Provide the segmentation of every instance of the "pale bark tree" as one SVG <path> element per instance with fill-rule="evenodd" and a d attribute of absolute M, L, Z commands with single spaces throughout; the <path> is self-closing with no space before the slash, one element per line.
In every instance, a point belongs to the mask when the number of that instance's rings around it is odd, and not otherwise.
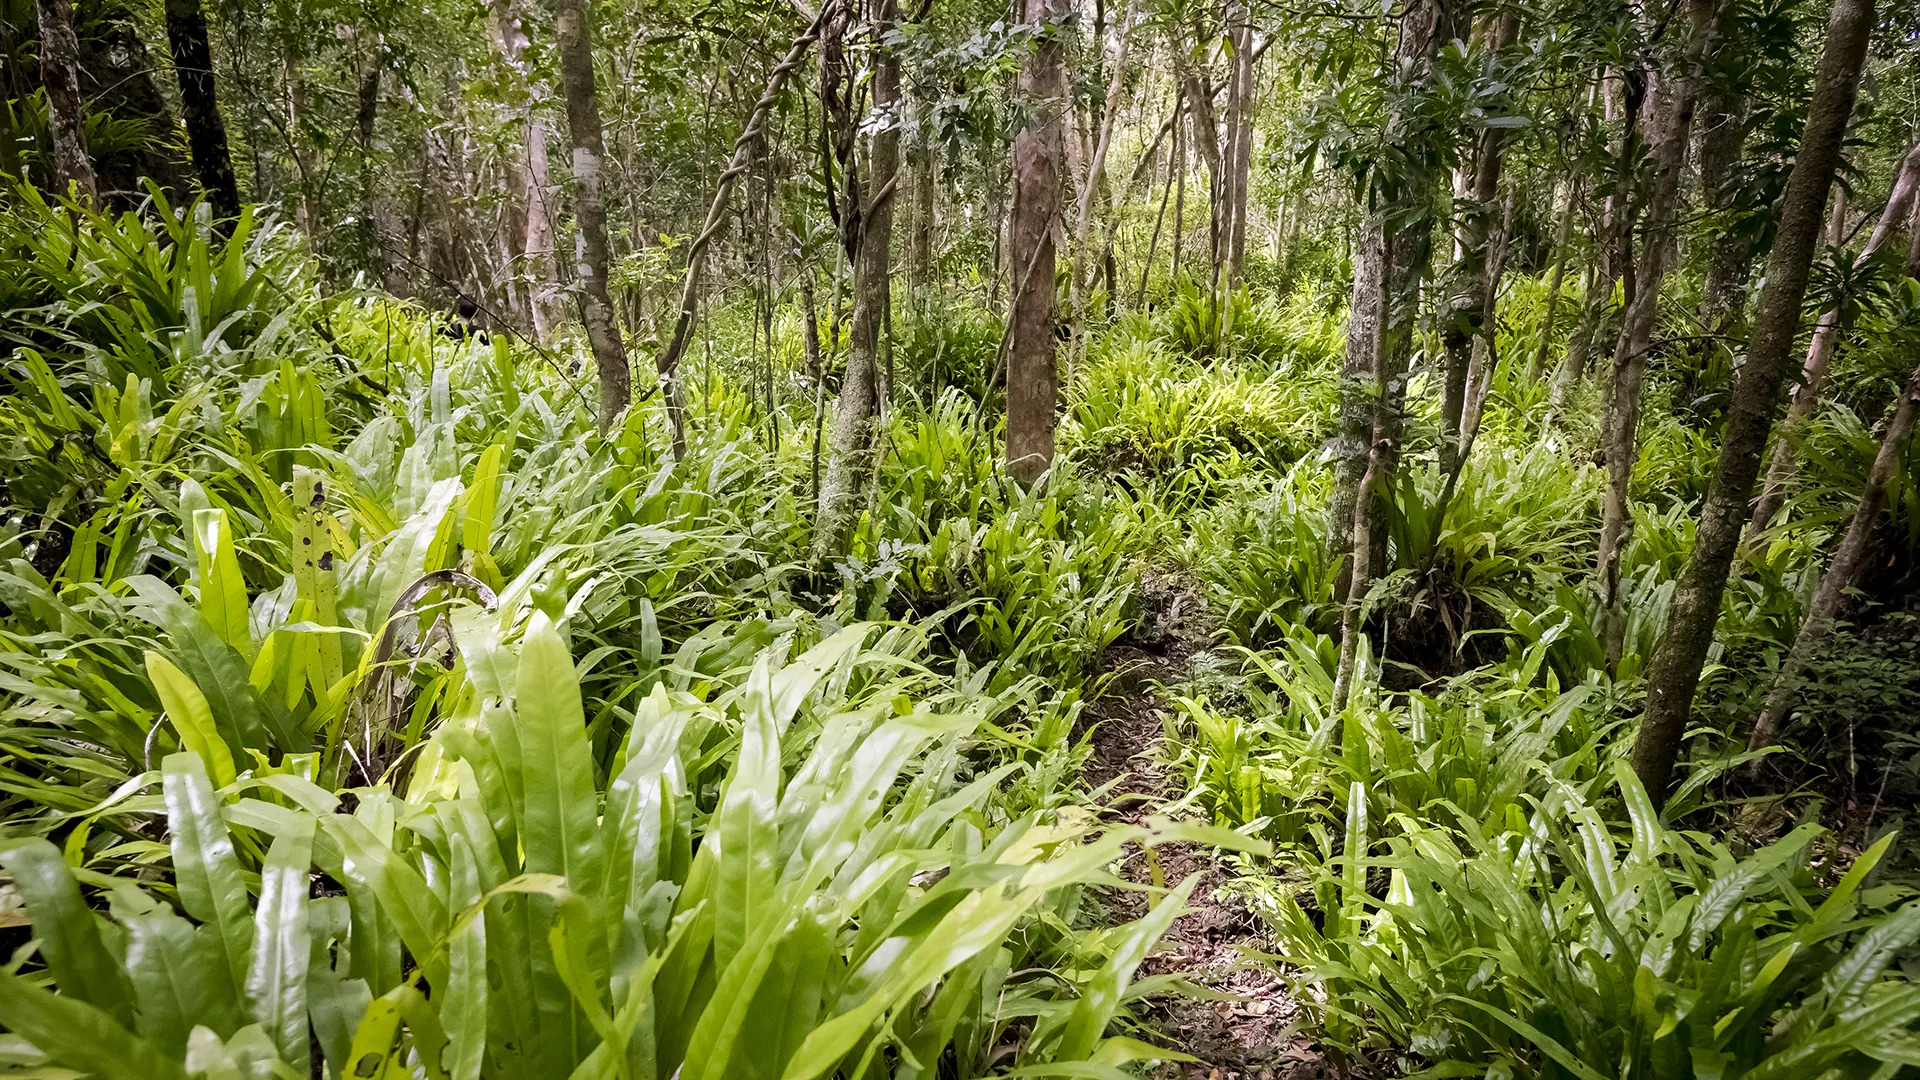
<path fill-rule="evenodd" d="M 577 268 L 583 322 L 596 363 L 601 390 L 600 421 L 602 429 L 612 429 L 631 402 L 631 372 L 608 290 L 610 262 L 602 173 L 605 154 L 601 118 L 596 89 L 587 0 L 558 0 L 557 15 L 561 76 L 566 99 L 575 193 Z"/>
<path fill-rule="evenodd" d="M 551 184 L 545 120 L 540 115 L 537 97 L 530 96 L 517 118 L 522 134 L 521 145 L 508 147 L 503 164 L 507 187 L 500 239 L 503 259 L 509 269 L 517 313 L 530 327 L 536 339 L 546 340 L 559 326 L 565 314 L 556 294 L 558 278 L 554 252 L 555 234 L 550 196 Z M 502 70 L 533 94 L 538 81 L 526 54 L 529 44 L 522 7 L 516 0 L 495 0 L 489 6 L 490 44 Z"/>
<path fill-rule="evenodd" d="M 1504 147 L 1511 128 L 1487 127 L 1480 132 L 1465 195 L 1467 203 L 1458 232 L 1459 252 L 1454 272 L 1454 291 L 1443 326 L 1443 387 L 1438 457 L 1442 472 L 1453 472 L 1462 455 L 1462 419 L 1467 397 L 1469 360 L 1474 343 L 1488 333 L 1491 298 L 1499 283 L 1488 273 L 1494 244 Z M 1495 58 L 1517 38 L 1520 21 L 1513 11 L 1494 13 L 1492 27 L 1485 37 L 1491 56 Z"/>
<path fill-rule="evenodd" d="M 1069 283 L 1070 314 L 1068 384 L 1084 356 L 1086 331 L 1086 305 L 1092 267 L 1089 234 L 1097 203 L 1104 200 L 1106 164 L 1120 112 L 1134 8 L 1130 5 L 1119 23 L 1115 53 L 1097 140 L 1079 196 Z"/>
<path fill-rule="evenodd" d="M 1566 267 L 1569 259 L 1574 221 L 1577 215 L 1577 205 L 1581 192 L 1577 177 L 1569 177 L 1565 183 L 1566 199 L 1560 217 L 1553 249 L 1553 262 L 1549 273 L 1548 296 L 1538 341 L 1529 363 L 1528 382 L 1537 382 L 1543 375 L 1547 356 L 1557 325 L 1558 312 L 1562 299 Z"/>
<path fill-rule="evenodd" d="M 225 125 L 218 106 L 207 23 L 200 0 L 166 0 L 164 7 L 169 47 L 179 89 L 190 155 L 199 182 L 216 217 L 230 220 L 240 214 L 240 200 L 234 175 Z"/>
<path fill-rule="evenodd" d="M 1612 326 L 1617 313 L 1612 300 L 1618 290 L 1627 305 L 1633 296 L 1631 196 L 1642 135 L 1640 121 L 1647 85 L 1644 73 L 1636 69 L 1605 69 L 1597 86 L 1607 124 L 1619 123 L 1619 134 L 1611 149 L 1615 168 L 1612 191 L 1603 199 L 1595 239 L 1594 261 L 1587 276 L 1582 313 L 1550 389 L 1547 426 L 1552 428 L 1565 413 L 1566 406 L 1587 371 L 1594 352 L 1613 341 Z M 1611 422 L 1609 413 L 1603 409 L 1602 434 Z"/>
<path fill-rule="evenodd" d="M 1815 328 L 1787 414 L 1777 433 L 1766 479 L 1748 526 L 1748 542 L 1771 524 L 1786 499 L 1787 488 L 1798 468 L 1798 447 L 1817 405 L 1836 346 L 1846 327 L 1843 312 L 1836 308 L 1824 312 Z M 1913 211 L 1920 188 L 1920 145 L 1916 145 L 1904 156 L 1882 214 L 1855 264 L 1857 269 L 1870 261 L 1900 229 Z"/>
<path fill-rule="evenodd" d="M 1070 107 L 1064 36 L 1059 26 L 1072 11 L 1071 0 L 1022 0 L 1022 21 L 1040 30 L 1037 41 L 1026 57 L 1016 83 L 1016 97 L 1027 118 L 1012 147 L 1014 194 L 1009 231 L 1010 270 L 1014 284 L 1008 330 L 1007 403 L 1007 462 L 1010 475 L 1025 487 L 1035 485 L 1053 464 L 1058 371 L 1055 338 L 1055 225 L 1060 215 L 1066 162 L 1065 126 Z"/>
<path fill-rule="evenodd" d="M 1694 0 L 1690 5 L 1691 36 L 1684 54 L 1662 82 L 1657 138 L 1647 190 L 1641 258 L 1634 270 L 1634 289 L 1615 348 L 1603 440 L 1608 476 L 1596 562 L 1596 577 L 1605 611 L 1603 637 L 1609 671 L 1618 663 L 1624 643 L 1625 615 L 1620 587 L 1620 564 L 1632 530 L 1629 490 L 1637 451 L 1638 422 L 1647 358 L 1652 349 L 1664 277 L 1677 259 L 1680 191 L 1688 152 L 1701 68 L 1718 35 L 1719 0 Z"/>
<path fill-rule="evenodd" d="M 1248 190 L 1250 182 L 1257 84 L 1257 65 L 1261 50 L 1255 46 L 1252 6 L 1244 0 L 1237 0 L 1230 6 L 1227 36 L 1233 52 L 1227 90 L 1224 137 L 1226 141 L 1223 164 L 1225 174 L 1220 188 L 1225 220 L 1224 289 L 1230 294 L 1244 283 L 1248 218 Z M 1229 304 L 1223 316 L 1223 324 L 1230 324 L 1231 308 Z"/>
<path fill-rule="evenodd" d="M 821 485 L 811 554 L 817 564 L 843 553 L 852 525 L 859 492 L 872 467 L 876 419 L 882 411 L 881 332 L 890 304 L 893 197 L 900 169 L 900 67 L 895 50 L 882 44 L 873 54 L 869 81 L 874 118 L 868 153 L 867 190 L 852 189 L 848 198 L 862 201 L 853 259 L 852 308 L 846 368 L 835 405 L 825 476 Z M 898 18 L 898 0 L 871 0 L 869 15 L 876 39 L 885 42 Z"/>
<path fill-rule="evenodd" d="M 79 78 L 79 44 L 73 26 L 70 0 L 35 0 L 40 36 L 39 66 L 48 106 L 48 129 L 53 151 L 51 180 L 62 195 L 73 189 L 82 200 L 94 203 L 98 198 L 98 184 L 88 151 Z"/>
<path fill-rule="evenodd" d="M 912 148 L 909 155 L 912 184 L 911 228 L 908 253 L 909 274 L 916 288 L 924 290 L 933 284 L 935 267 L 934 245 L 938 176 L 939 172 L 932 107 L 925 93 L 914 97 L 914 126 Z"/>
<path fill-rule="evenodd" d="M 1420 210 L 1432 200 L 1427 181 L 1417 177 L 1388 177 L 1363 222 L 1360 249 L 1356 254 L 1347 347 L 1340 384 L 1340 427 L 1334 447 L 1335 486 L 1329 519 L 1334 554 L 1349 556 L 1335 591 L 1343 603 L 1341 649 L 1334 690 L 1334 708 L 1343 708 L 1351 685 L 1366 596 L 1385 553 L 1384 531 L 1374 526 L 1375 493 L 1391 490 L 1400 450 L 1407 363 L 1420 288 L 1431 262 L 1431 217 Z M 1423 83 L 1442 44 L 1453 37 L 1455 10 L 1450 0 L 1415 0 L 1403 17 L 1389 79 L 1400 92 Z M 1395 110 L 1383 134 L 1392 142 L 1408 140 L 1411 118 Z"/>
<path fill-rule="evenodd" d="M 1778 231 L 1770 252 L 1747 355 L 1730 396 L 1721 449 L 1695 531 L 1695 541 L 1669 606 L 1666 632 L 1648 669 L 1646 706 L 1631 757 L 1633 767 L 1656 805 L 1664 805 L 1717 619 L 1728 576 L 1748 515 L 1748 500 L 1759 473 L 1797 332 L 1821 220 L 1856 97 L 1867 46 L 1875 21 L 1874 0 L 1835 0 L 1799 150 L 1782 199 Z"/>

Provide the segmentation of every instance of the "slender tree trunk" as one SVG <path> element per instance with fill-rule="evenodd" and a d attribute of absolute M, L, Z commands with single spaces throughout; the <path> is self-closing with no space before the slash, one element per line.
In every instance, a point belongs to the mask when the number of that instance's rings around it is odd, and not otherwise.
<path fill-rule="evenodd" d="M 1566 204 L 1559 223 L 1554 250 L 1554 261 L 1549 275 L 1548 298 L 1537 345 L 1529 365 L 1528 383 L 1537 383 L 1544 373 L 1546 357 L 1551 345 L 1562 294 L 1566 266 L 1570 252 L 1572 228 L 1577 215 L 1580 187 L 1577 177 L 1570 176 L 1567 181 Z"/>
<path fill-rule="evenodd" d="M 305 128 L 306 118 L 305 82 L 301 70 L 301 63 L 293 42 L 286 41 L 280 53 L 284 87 L 285 129 L 289 150 L 298 178 L 298 187 L 293 209 L 296 228 L 308 237 L 316 250 L 324 250 L 323 238 L 315 234 L 316 216 L 314 212 L 318 200 L 320 181 L 316 176 Z"/>
<path fill-rule="evenodd" d="M 1176 36 L 1173 47 L 1178 73 L 1184 87 L 1188 109 L 1190 144 L 1204 163 L 1209 181 L 1209 226 L 1210 288 L 1218 286 L 1223 256 L 1223 188 L 1225 167 L 1220 146 L 1219 130 L 1208 80 L 1193 63 L 1183 40 Z"/>
<path fill-rule="evenodd" d="M 1233 67 L 1229 78 L 1225 136 L 1227 141 L 1224 190 L 1226 233 L 1225 248 L 1225 290 L 1230 293 L 1241 288 L 1245 274 L 1248 198 L 1257 85 L 1256 68 L 1259 54 L 1254 45 L 1253 17 L 1250 4 L 1240 0 L 1230 7 L 1232 24 L 1227 29 L 1233 48 Z M 1230 317 L 1231 305 L 1225 309 Z"/>
<path fill-rule="evenodd" d="M 934 273 L 934 245 L 937 168 L 937 161 L 930 103 L 923 95 L 915 97 L 915 124 L 911 174 L 913 187 L 912 230 L 909 243 L 909 262 L 911 278 L 916 288 L 924 290 L 932 284 Z"/>
<path fill-rule="evenodd" d="M 1634 295 L 1624 315 L 1622 329 L 1615 347 L 1607 426 L 1603 444 L 1608 472 L 1598 549 L 1596 574 L 1605 610 L 1604 638 L 1608 670 L 1618 664 L 1624 645 L 1625 614 L 1620 589 L 1620 563 L 1632 532 L 1629 491 L 1637 450 L 1637 428 L 1647 357 L 1653 346 L 1661 290 L 1667 271 L 1676 260 L 1679 194 L 1687 158 L 1700 69 L 1717 35 L 1719 0 L 1692 0 L 1691 11 L 1692 36 L 1678 69 L 1663 80 L 1658 137 L 1648 189 L 1645 231 L 1640 264 L 1635 268 Z"/>
<path fill-rule="evenodd" d="M 1356 513 L 1362 501 L 1362 479 L 1367 470 L 1374 409 L 1371 395 L 1379 363 L 1385 319 L 1387 265 L 1391 256 L 1391 238 L 1384 208 L 1374 208 L 1362 222 L 1349 307 L 1350 314 L 1340 379 L 1338 425 L 1332 448 L 1334 467 L 1334 490 L 1328 512 L 1330 555 L 1346 560 L 1335 584 L 1335 596 L 1344 600 L 1355 576 L 1353 564 Z"/>
<path fill-rule="evenodd" d="M 1723 89 L 1714 93 L 1704 104 L 1699 156 L 1702 205 L 1710 209 L 1720 209 L 1726 186 L 1744 149 L 1746 99 L 1736 91 Z M 1722 228 L 1712 239 L 1703 283 L 1699 319 L 1703 332 L 1717 337 L 1729 334 L 1739 321 L 1744 305 L 1744 290 L 1752 256 L 1750 245 L 1732 228 Z M 1709 341 L 1702 353 L 1720 346 L 1718 341 Z"/>
<path fill-rule="evenodd" d="M 1471 344 L 1484 332 L 1489 314 L 1493 284 L 1488 273 L 1502 169 L 1502 154 L 1507 129 L 1488 127 L 1480 133 L 1470 184 L 1465 191 L 1470 204 L 1459 232 L 1460 249 L 1455 293 L 1442 332 L 1444 355 L 1439 463 L 1443 472 L 1452 472 L 1460 457 L 1463 410 L 1466 400 Z M 1518 32 L 1518 16 L 1509 11 L 1496 14 L 1488 43 L 1492 56 L 1511 45 Z"/>
<path fill-rule="evenodd" d="M 816 565 L 844 552 L 860 488 L 871 468 L 875 418 L 881 411 L 880 337 L 890 304 L 890 290 L 893 195 L 899 169 L 899 126 L 886 124 L 871 135 L 867 192 L 853 191 L 852 197 L 865 200 L 853 265 L 853 305 L 847 365 L 834 411 L 825 477 L 822 483 L 812 550 Z M 888 115 L 900 101 L 900 72 L 898 56 L 891 47 L 882 47 L 873 54 L 870 86 L 875 114 Z M 886 41 L 898 17 L 898 0 L 871 0 L 870 16 L 876 40 Z"/>
<path fill-rule="evenodd" d="M 578 242 L 578 268 L 584 323 L 597 366 L 601 388 L 600 419 L 602 429 L 611 429 L 628 407 L 631 397 L 631 374 L 608 291 L 610 257 L 601 174 L 604 152 L 601 117 L 596 92 L 587 0 L 557 0 L 557 21 L 561 70 L 571 140 Z"/>
<path fill-rule="evenodd" d="M 1054 333 L 1056 289 L 1054 223 L 1060 213 L 1065 156 L 1064 123 L 1069 107 L 1064 40 L 1052 27 L 1072 12 L 1071 0 L 1022 0 L 1022 20 L 1032 26 L 1048 26 L 1024 61 L 1015 90 L 1029 120 L 1016 137 L 1013 150 L 1014 196 L 1010 227 L 1010 263 L 1014 286 L 1009 324 L 1009 360 L 1007 380 L 1007 461 L 1010 474 L 1023 486 L 1033 486 L 1053 464 L 1057 368 Z"/>
<path fill-rule="evenodd" d="M 1088 239 L 1096 202 L 1104 192 L 1106 164 L 1125 86 L 1125 67 L 1134 8 L 1129 5 L 1119 25 L 1118 40 L 1098 136 L 1080 195 L 1073 245 L 1073 254 L 1069 281 L 1070 311 L 1068 382 L 1069 387 L 1085 351 L 1086 296 L 1089 290 L 1090 258 Z"/>
<path fill-rule="evenodd" d="M 1184 215 L 1186 180 L 1189 169 L 1185 138 L 1186 126 L 1178 123 L 1185 90 L 1176 97 L 1176 127 L 1172 152 L 1173 158 L 1174 228 L 1169 269 L 1169 282 L 1177 284 L 1182 263 L 1184 232 Z"/>
<path fill-rule="evenodd" d="M 240 200 L 232 166 L 226 129 L 218 107 L 207 24 L 200 0 L 165 0 L 165 16 L 169 44 L 181 97 L 182 113 L 196 175 L 217 218 L 230 219 L 239 216 Z"/>
<path fill-rule="evenodd" d="M 1664 804 L 1699 679 L 1712 638 L 1730 568 L 1748 513 L 1748 500 L 1759 471 L 1795 337 L 1827 196 L 1839 161 L 1842 140 L 1855 103 L 1867 45 L 1875 23 L 1874 0 L 1835 0 L 1807 119 L 1781 206 L 1780 224 L 1769 258 L 1748 353 L 1731 394 L 1719 458 L 1701 511 L 1694 544 L 1669 606 L 1667 630 L 1648 670 L 1646 707 L 1631 762 L 1656 806 Z"/>
<path fill-rule="evenodd" d="M 508 258 L 512 280 L 521 285 L 518 315 L 530 326 L 536 338 L 543 340 L 555 332 L 565 313 L 553 294 L 558 280 L 554 250 L 555 234 L 551 205 L 546 123 L 532 102 L 519 116 L 524 145 L 508 149 L 504 165 L 507 180 L 502 241 L 503 253 Z M 525 54 L 529 45 L 521 8 L 515 0 L 495 0 L 489 5 L 490 43 L 497 59 L 508 74 L 535 90 L 539 84 Z"/>
<path fill-rule="evenodd" d="M 1408 181 L 1396 177 L 1367 218 L 1357 262 L 1347 352 L 1341 380 L 1340 425 L 1335 452 L 1335 490 L 1329 518 L 1334 543 L 1344 543 L 1351 570 L 1335 593 L 1343 602 L 1341 650 L 1334 688 L 1334 708 L 1343 708 L 1351 686 L 1366 596 L 1385 553 L 1384 532 L 1374 526 L 1376 494 L 1391 491 L 1400 450 L 1407 361 L 1420 289 L 1431 261 L 1431 192 L 1408 186 Z M 1442 44 L 1453 36 L 1454 9 L 1449 0 L 1415 0 L 1404 16 L 1390 79 L 1415 83 L 1424 79 Z M 1398 144 L 1409 139 L 1410 116 L 1396 115 L 1389 119 L 1387 137 Z M 1388 210 L 1399 212 L 1389 232 Z M 1361 365 L 1371 361 L 1371 378 Z"/>
<path fill-rule="evenodd" d="M 1174 137 L 1175 147 L 1168 150 L 1168 177 L 1163 191 L 1147 251 L 1142 262 L 1141 273 L 1136 296 L 1136 307 L 1144 308 L 1150 275 L 1167 214 L 1167 209 L 1172 196 L 1174 184 L 1174 157 L 1178 143 L 1178 132 Z M 1176 116 L 1180 105 L 1179 90 L 1175 90 L 1174 105 Z M 1148 190 L 1150 195 L 1152 185 L 1150 179 Z"/>
<path fill-rule="evenodd" d="M 1825 376 L 1844 326 L 1842 312 L 1833 308 L 1822 315 L 1811 340 L 1798 383 L 1785 418 L 1775 438 L 1773 452 L 1765 483 L 1748 527 L 1748 542 L 1769 526 L 1785 501 L 1786 489 L 1798 467 L 1798 443 L 1818 403 Z M 1920 187 L 1920 145 L 1914 146 L 1903 159 L 1883 213 L 1856 262 L 1856 267 L 1863 267 L 1891 239 L 1912 213 Z"/>
<path fill-rule="evenodd" d="M 526 281 L 532 328 L 537 339 L 544 340 L 552 336 L 564 320 L 564 309 L 556 293 L 559 283 L 548 147 L 549 130 L 546 120 L 531 108 L 526 119 L 525 168 L 523 174 L 524 240 L 520 247 L 527 265 Z"/>
<path fill-rule="evenodd" d="M 1770 745 L 1798 694 L 1800 676 L 1830 632 L 1847 591 L 1856 585 L 1871 535 L 1885 504 L 1889 483 L 1900 466 L 1900 459 L 1920 408 L 1920 368 L 1916 369 L 1889 409 L 1889 417 L 1881 443 L 1845 535 L 1823 575 L 1794 642 L 1775 679 L 1765 703 L 1754 724 L 1748 744 L 1749 751 Z M 1756 760 L 1750 768 L 1756 776 L 1762 764 Z"/>
<path fill-rule="evenodd" d="M 48 127 L 54 153 L 50 177 L 60 195 L 75 190 L 79 198 L 91 204 L 98 201 L 98 185 L 87 147 L 79 78 L 79 47 L 73 24 L 69 0 L 36 0 L 40 39 L 39 65 L 48 105 Z"/>

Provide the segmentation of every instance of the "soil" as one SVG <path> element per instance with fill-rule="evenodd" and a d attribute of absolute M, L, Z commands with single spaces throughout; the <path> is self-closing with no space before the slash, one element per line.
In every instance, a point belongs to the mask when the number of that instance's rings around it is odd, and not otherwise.
<path fill-rule="evenodd" d="M 1232 996 L 1233 1000 L 1203 1000 L 1197 996 L 1173 995 L 1157 999 L 1141 1011 L 1152 1041 L 1200 1059 L 1164 1066 L 1161 1077 L 1188 1080 L 1309 1080 L 1330 1075 L 1311 1039 L 1299 1033 L 1300 1011 L 1283 984 L 1246 955 L 1272 952 L 1272 940 L 1260 918 L 1227 889 L 1229 875 L 1205 848 L 1174 842 L 1156 849 L 1163 880 L 1171 885 L 1198 871 L 1202 875 L 1183 914 L 1139 972 L 1140 976 L 1179 973 L 1207 990 Z M 1163 689 L 1191 679 L 1197 659 L 1213 644 L 1213 628 L 1198 590 L 1178 577 L 1149 576 L 1142 581 L 1143 616 L 1139 630 L 1109 652 L 1107 666 L 1113 677 L 1104 694 L 1088 708 L 1085 722 L 1093 726 L 1091 753 L 1082 774 L 1090 790 L 1110 784 L 1103 797 L 1108 816 L 1114 821 L 1137 822 L 1183 794 L 1169 789 L 1162 767 L 1163 718 L 1170 712 Z M 1117 921 L 1131 920 L 1146 913 L 1143 893 L 1117 890 L 1103 898 Z M 1153 868 L 1137 853 L 1122 869 L 1125 879 L 1149 884 Z"/>

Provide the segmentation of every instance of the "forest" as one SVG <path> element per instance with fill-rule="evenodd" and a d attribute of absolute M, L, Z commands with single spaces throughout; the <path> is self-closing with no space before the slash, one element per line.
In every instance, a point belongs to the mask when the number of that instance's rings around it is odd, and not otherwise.
<path fill-rule="evenodd" d="M 53 0 L 0 0 L 0 1076 L 47 1080 L 1370 1080 L 1920 1080 L 1920 292 L 1920 10 L 1909 0 L 57 0 Z"/>

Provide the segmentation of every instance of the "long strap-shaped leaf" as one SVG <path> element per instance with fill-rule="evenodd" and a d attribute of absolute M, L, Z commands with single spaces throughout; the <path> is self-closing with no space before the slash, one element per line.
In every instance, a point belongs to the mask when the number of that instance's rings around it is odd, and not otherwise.
<path fill-rule="evenodd" d="M 714 941 L 716 968 L 725 972 L 751 934 L 756 919 L 771 902 L 778 883 L 776 814 L 780 780 L 780 740 L 773 711 L 773 692 L 769 658 L 762 653 L 749 678 L 742 704 L 742 733 L 739 754 L 706 843 L 718 844 L 717 908 Z"/>
<path fill-rule="evenodd" d="M 285 1061 L 300 1062 L 309 1058 L 307 983 L 311 952 L 308 939 L 308 897 L 314 823 L 311 817 L 299 815 L 293 828 L 275 837 L 262 870 L 262 885 L 246 992 L 250 1015 L 267 1031 Z"/>
<path fill-rule="evenodd" d="M 103 1080 L 186 1080 L 177 1057 L 162 1052 L 131 1033 L 106 1012 L 78 998 L 37 988 L 16 976 L 0 973 L 0 1022 L 50 1056 L 57 1063 Z"/>
<path fill-rule="evenodd" d="M 163 763 L 163 795 L 167 806 L 176 884 L 185 911 L 212 931 L 225 962 L 223 975 L 230 979 L 236 997 L 246 984 L 255 931 L 247 891 L 217 796 L 198 754 L 184 753 L 167 756 Z"/>
<path fill-rule="evenodd" d="M 24 899 L 46 962 L 63 994 L 93 1005 L 128 1029 L 133 1026 L 134 1004 L 126 972 L 104 944 L 96 917 L 81 898 L 78 884 L 59 851 L 46 841 L 38 838 L 13 842 L 0 850 L 0 865 L 4 865 Z"/>

